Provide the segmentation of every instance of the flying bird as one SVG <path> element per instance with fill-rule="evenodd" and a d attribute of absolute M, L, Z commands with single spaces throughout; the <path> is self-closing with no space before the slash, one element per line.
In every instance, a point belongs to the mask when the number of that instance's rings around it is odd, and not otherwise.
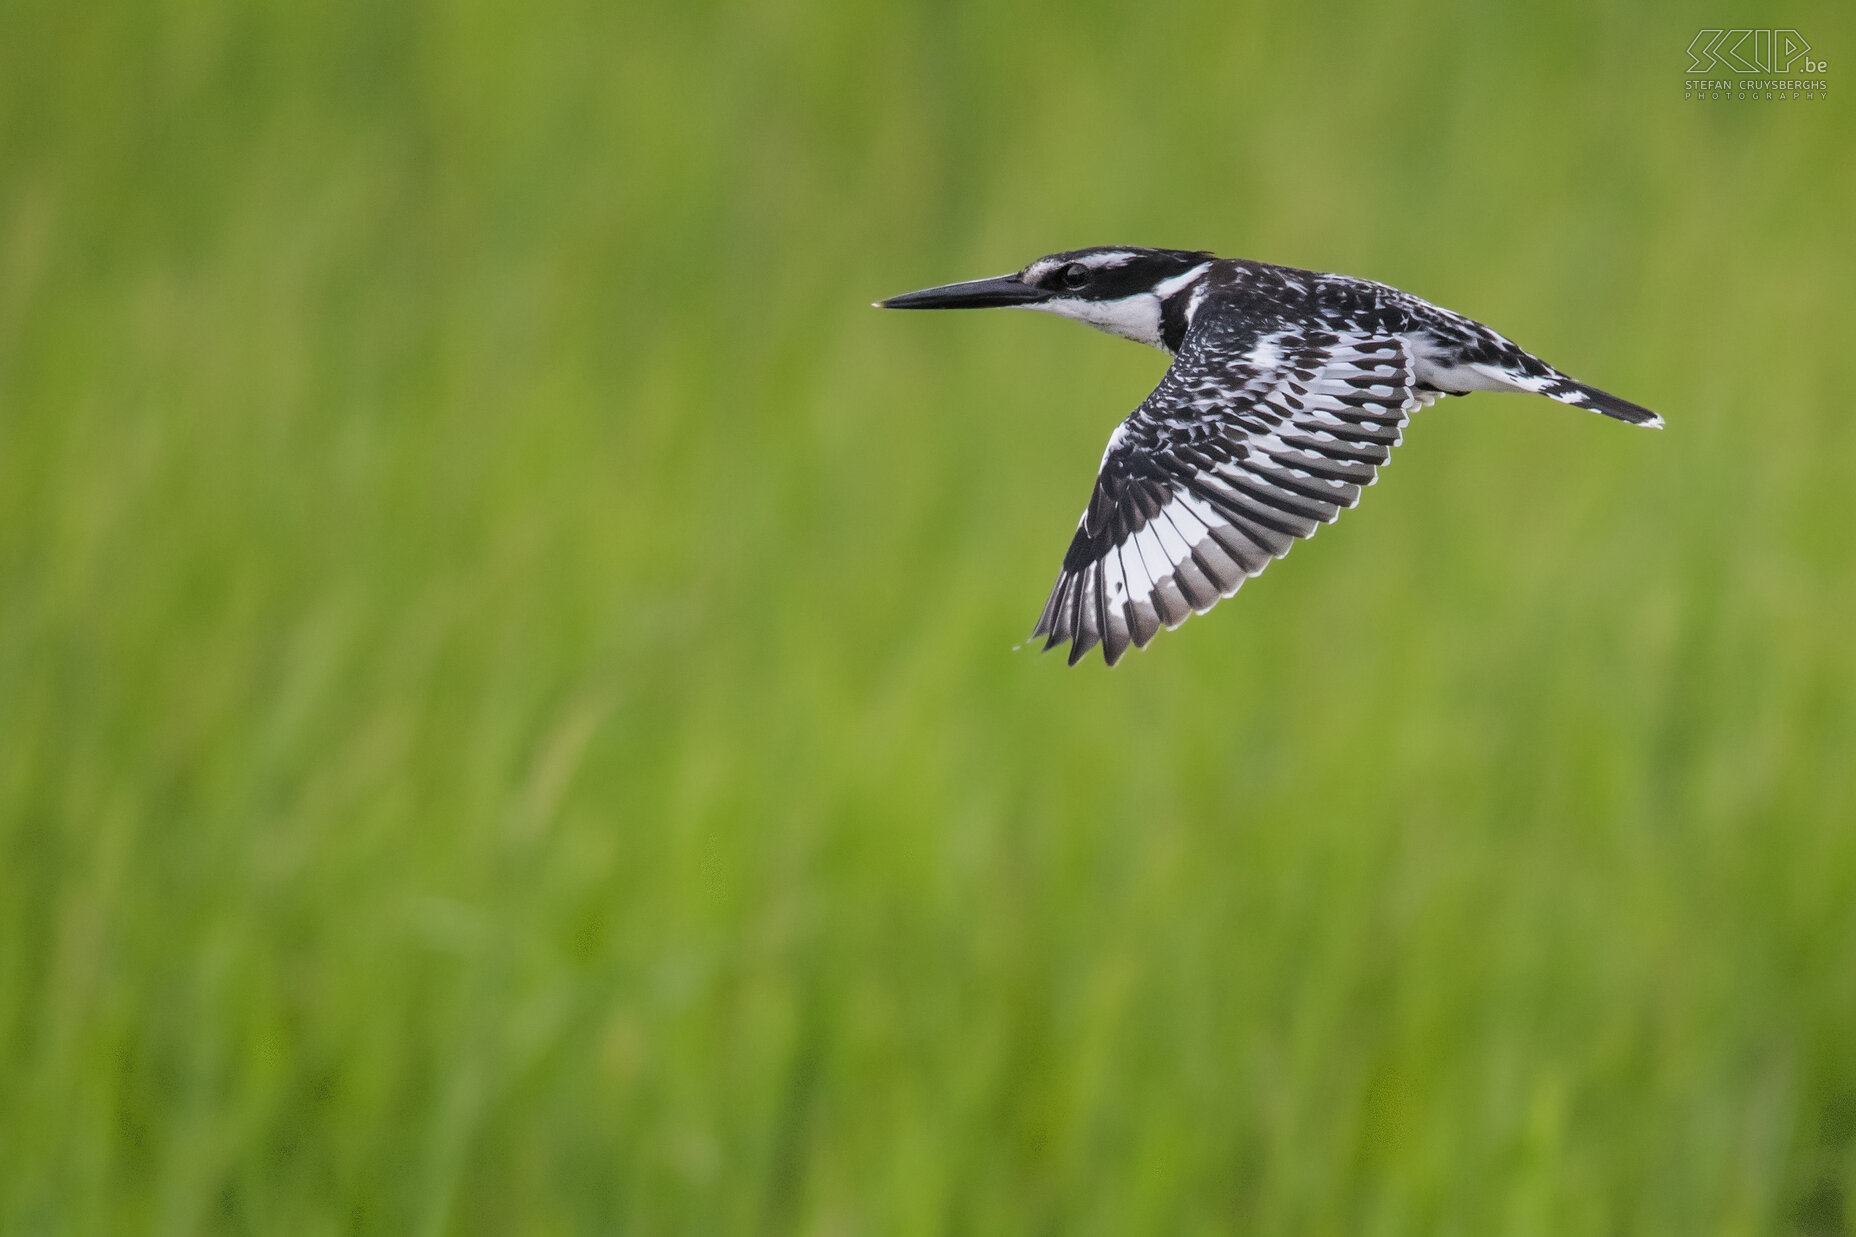
<path fill-rule="evenodd" d="M 1058 314 L 1166 352 L 1174 360 L 1157 387 L 1110 435 L 1092 494 L 1033 633 L 1050 649 L 1068 640 L 1071 666 L 1100 643 L 1107 664 L 1219 602 L 1357 500 L 1389 456 L 1411 414 L 1443 397 L 1484 390 L 1534 393 L 1636 425 L 1661 428 L 1658 414 L 1573 379 L 1480 323 L 1382 283 L 1191 251 L 1103 246 L 1052 254 L 1015 273 L 916 291 L 875 303 L 891 309 L 1025 308 Z"/>

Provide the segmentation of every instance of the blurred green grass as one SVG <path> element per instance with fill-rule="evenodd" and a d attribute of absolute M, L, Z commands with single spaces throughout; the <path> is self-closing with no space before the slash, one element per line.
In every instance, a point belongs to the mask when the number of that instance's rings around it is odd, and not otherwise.
<path fill-rule="evenodd" d="M 1856 554 L 1848 505 L 1853 207 L 1848 8 L 1735 10 L 1735 24 L 1797 27 L 1833 64 L 1827 101 L 1698 105 L 1679 96 L 1694 18 L 1668 9 L 1186 4 L 1143 15 L 1121 6 L 910 5 L 66 4 L 0 6 L 0 1229 L 7 1232 L 1845 1234 L 1856 1221 Z M 870 299 L 1096 242 L 1183 245 L 1377 277 L 1482 318 L 1585 378 L 1666 413 L 1666 434 L 1637 433 L 1537 401 L 1478 396 L 1425 413 L 1362 511 L 1112 674 L 1013 651 L 1039 609 L 1109 428 L 1159 377 L 1161 357 L 1031 315 L 887 317 Z"/>

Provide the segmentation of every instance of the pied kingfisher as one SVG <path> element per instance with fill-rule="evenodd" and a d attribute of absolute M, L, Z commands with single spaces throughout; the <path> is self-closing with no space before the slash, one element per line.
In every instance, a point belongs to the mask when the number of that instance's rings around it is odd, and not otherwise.
<path fill-rule="evenodd" d="M 1479 323 L 1384 284 L 1192 251 L 1106 247 L 1063 252 L 1039 259 L 1017 273 L 912 292 L 875 303 L 881 309 L 1016 307 L 1055 313 L 1164 351 L 1175 359 L 1158 386 L 1110 435 L 1094 489 L 1033 635 L 1050 648 L 1069 640 L 1072 666 L 1100 642 L 1107 664 L 1212 606 L 1356 501 L 1397 444 L 1412 412 L 1443 397 L 1482 390 L 1534 393 L 1637 425 L 1660 429 L 1663 420 L 1652 411 L 1580 383 Z"/>

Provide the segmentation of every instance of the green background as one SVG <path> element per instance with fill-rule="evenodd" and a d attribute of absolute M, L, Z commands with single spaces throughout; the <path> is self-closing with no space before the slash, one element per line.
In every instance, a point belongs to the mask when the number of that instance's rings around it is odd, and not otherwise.
<path fill-rule="evenodd" d="M 1851 8 L 1623 9 L 1608 6 L 1129 4 L 339 3 L 0 4 L 0 1229 L 8 1233 L 1845 1234 L 1856 1221 L 1856 471 Z M 1160 377 L 1160 355 L 1034 314 L 881 315 L 871 299 L 1106 242 L 1196 247 L 1382 279 L 1486 321 L 1579 376 L 1667 415 L 1658 435 L 1521 397 L 1475 396 L 1424 412 L 1362 510 L 1114 672 L 1015 650 L 1040 610 L 1110 428 Z M 1702 23 L 1796 27 L 1829 62 L 1827 100 L 1685 102 L 1685 49 Z"/>

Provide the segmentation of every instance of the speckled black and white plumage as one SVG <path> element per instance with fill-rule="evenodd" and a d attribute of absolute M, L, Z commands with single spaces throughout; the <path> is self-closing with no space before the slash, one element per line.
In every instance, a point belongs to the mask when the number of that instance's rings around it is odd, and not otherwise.
<path fill-rule="evenodd" d="M 1111 435 L 1092 494 L 1034 632 L 1050 648 L 1068 641 L 1073 665 L 1099 644 L 1108 663 L 1215 604 L 1357 501 L 1401 439 L 1401 430 L 1415 410 L 1448 395 L 1488 389 L 1536 393 L 1634 424 L 1660 427 L 1656 414 L 1565 376 L 1485 326 L 1383 284 L 1194 252 L 1119 248 L 1074 251 L 1043 258 L 1014 275 L 914 293 L 881 304 L 898 308 L 1012 305 L 1062 314 L 1165 350 L 1176 358 L 1161 383 Z"/>

